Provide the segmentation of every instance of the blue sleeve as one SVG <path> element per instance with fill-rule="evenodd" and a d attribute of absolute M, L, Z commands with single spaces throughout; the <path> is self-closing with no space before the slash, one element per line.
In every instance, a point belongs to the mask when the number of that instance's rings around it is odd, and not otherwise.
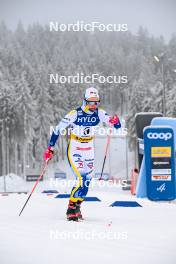
<path fill-rule="evenodd" d="M 55 147 L 54 146 L 59 136 L 59 133 L 58 135 L 54 133 L 54 130 L 53 132 L 49 142 L 49 146 Z"/>

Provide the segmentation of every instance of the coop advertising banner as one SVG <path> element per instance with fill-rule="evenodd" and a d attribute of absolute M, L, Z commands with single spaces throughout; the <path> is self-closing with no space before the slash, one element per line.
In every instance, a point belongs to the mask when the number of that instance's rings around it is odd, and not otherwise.
<path fill-rule="evenodd" d="M 174 136 L 173 129 L 169 127 L 151 127 L 144 128 L 144 147 L 145 153 L 146 173 L 147 193 L 147 197 L 151 200 L 170 200 L 175 199 L 175 159 L 174 152 L 175 154 L 174 145 Z"/>

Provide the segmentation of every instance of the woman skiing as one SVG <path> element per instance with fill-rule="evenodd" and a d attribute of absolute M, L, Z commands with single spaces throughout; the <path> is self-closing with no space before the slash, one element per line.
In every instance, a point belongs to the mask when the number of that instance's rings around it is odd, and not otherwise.
<path fill-rule="evenodd" d="M 117 115 L 110 117 L 103 109 L 99 107 L 100 103 L 100 99 L 99 94 L 97 89 L 93 87 L 86 89 L 82 105 L 68 113 L 60 122 L 52 134 L 48 147 L 44 154 L 44 157 L 46 161 L 52 158 L 54 150 L 54 146 L 57 140 L 63 129 L 65 129 L 69 126 L 71 126 L 70 143 L 69 141 L 67 154 L 69 163 L 73 173 L 77 180 L 77 184 L 73 188 L 71 192 L 68 207 L 66 214 L 68 220 L 77 221 L 82 218 L 82 215 L 80 209 L 81 204 L 87 194 L 90 182 L 92 178 L 94 171 L 94 140 L 95 128 L 101 123 L 105 123 L 108 125 L 113 126 L 117 129 L 121 127 L 119 119 Z"/>

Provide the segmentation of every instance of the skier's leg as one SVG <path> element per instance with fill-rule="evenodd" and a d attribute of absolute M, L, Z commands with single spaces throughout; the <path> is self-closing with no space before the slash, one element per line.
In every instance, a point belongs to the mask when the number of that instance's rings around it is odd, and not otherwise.
<path fill-rule="evenodd" d="M 71 170 L 72 168 L 73 173 L 77 180 L 77 183 L 73 188 L 71 192 L 70 199 L 73 202 L 83 201 L 84 199 L 83 190 L 85 185 L 84 183 L 86 179 L 85 171 L 84 154 L 85 153 L 80 150 L 77 150 L 74 145 L 74 143 L 72 144 L 70 144 L 68 148 L 68 159 L 70 164 Z"/>
<path fill-rule="evenodd" d="M 86 194 L 87 195 L 90 183 L 94 173 L 94 150 L 93 146 L 92 146 L 89 151 L 84 152 L 84 168 L 85 174 L 83 176 L 82 196 L 83 197 L 85 198 Z M 78 218 L 83 220 L 83 217 L 81 211 L 81 207 L 82 201 L 78 201 L 76 204 L 76 211 Z"/>
<path fill-rule="evenodd" d="M 77 142 L 71 142 L 71 143 L 68 147 L 68 159 L 72 170 L 78 181 L 77 185 L 73 187 L 70 197 L 71 208 L 74 208 L 73 203 L 77 204 L 76 205 L 76 212 L 78 217 L 81 218 L 82 216 L 80 210 L 80 206 L 86 195 L 87 195 L 89 184 L 91 180 L 92 176 L 91 174 L 93 170 L 94 166 L 94 155 L 93 144 L 87 144 L 82 147 L 78 146 Z M 73 209 L 70 214 L 73 215 Z"/>
<path fill-rule="evenodd" d="M 69 144 L 67 152 L 68 158 L 69 163 L 75 177 L 76 177 L 77 181 L 77 183 L 73 188 L 71 192 L 70 199 L 67 212 L 67 219 L 70 220 L 78 220 L 77 211 L 77 203 L 80 204 L 83 200 L 84 199 L 82 196 L 82 189 L 84 177 L 83 178 L 84 172 L 84 160 L 81 151 L 76 149 L 76 145 L 75 142 L 71 142 L 71 144 Z"/>
<path fill-rule="evenodd" d="M 78 183 L 72 190 L 70 198 L 73 202 L 78 202 L 78 201 L 82 202 L 87 194 L 90 182 L 92 178 L 92 176 L 94 172 L 94 147 L 92 143 L 93 142 L 89 143 L 86 143 L 86 146 L 84 143 L 84 147 L 77 147 L 75 152 L 75 148 L 68 148 L 68 156 L 71 167 L 78 180 Z"/>

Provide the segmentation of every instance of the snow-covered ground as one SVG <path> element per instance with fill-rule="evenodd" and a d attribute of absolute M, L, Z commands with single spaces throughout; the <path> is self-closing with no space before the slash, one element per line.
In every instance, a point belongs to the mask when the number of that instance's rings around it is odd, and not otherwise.
<path fill-rule="evenodd" d="M 157 203 L 149 201 L 146 199 L 137 199 L 128 192 L 122 191 L 119 186 L 109 187 L 101 187 L 97 185 L 90 189 L 89 196 L 95 196 L 101 199 L 101 202 L 84 202 L 82 209 L 85 220 L 81 222 L 69 222 L 65 220 L 65 215 L 68 199 L 55 199 L 53 195 L 40 194 L 39 190 L 47 187 L 48 183 L 47 181 L 37 187 L 38 192 L 34 193 L 31 199 L 20 217 L 18 215 L 27 197 L 25 194 L 10 194 L 7 196 L 0 195 L 0 264 L 54 264 L 81 263 L 88 264 L 92 263 L 133 264 L 143 263 L 144 264 L 176 264 L 176 253 L 175 249 L 176 239 L 176 231 L 175 227 L 176 215 L 176 204 L 167 202 Z M 110 207 L 109 205 L 117 200 L 130 201 L 135 200 L 143 206 L 134 208 L 120 207 Z M 62 193 L 66 191 L 65 187 L 60 187 L 55 188 Z"/>

